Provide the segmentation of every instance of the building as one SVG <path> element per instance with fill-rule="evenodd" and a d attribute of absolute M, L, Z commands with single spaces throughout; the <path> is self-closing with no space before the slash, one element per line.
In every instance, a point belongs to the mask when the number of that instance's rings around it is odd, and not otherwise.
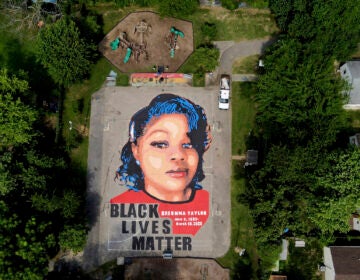
<path fill-rule="evenodd" d="M 351 87 L 349 91 L 346 93 L 349 95 L 349 99 L 348 103 L 343 107 L 346 109 L 360 109 L 360 61 L 355 60 L 353 61 L 348 61 L 341 66 L 340 69 L 340 74 L 342 78 L 348 81 Z"/>
<path fill-rule="evenodd" d="M 244 166 L 248 166 L 257 165 L 258 163 L 258 151 L 256 150 L 248 150 L 246 156 L 246 161 Z"/>
<path fill-rule="evenodd" d="M 360 280 L 360 246 L 330 246 L 328 247 L 324 247 L 324 256 L 325 276 L 325 280 Z"/>

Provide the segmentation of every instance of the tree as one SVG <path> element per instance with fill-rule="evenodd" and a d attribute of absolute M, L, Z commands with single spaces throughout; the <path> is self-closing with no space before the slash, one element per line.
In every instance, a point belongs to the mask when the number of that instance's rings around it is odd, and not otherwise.
<path fill-rule="evenodd" d="M 359 190 L 360 188 L 360 168 L 359 164 L 360 156 L 360 150 L 357 148 L 349 148 L 348 150 L 342 151 L 334 151 L 327 156 L 327 160 L 328 164 L 322 170 L 318 171 L 320 173 L 318 177 L 314 193 L 318 194 L 318 199 L 314 201 L 314 205 L 309 214 L 309 218 L 317 227 L 325 238 L 332 237 L 335 232 L 342 233 L 346 233 L 350 230 L 349 223 L 350 216 L 356 209 L 360 202 Z"/>
<path fill-rule="evenodd" d="M 74 22 L 66 18 L 62 18 L 62 19 L 51 25 L 45 27 L 39 33 L 37 43 L 37 58 L 48 71 L 50 75 L 56 83 L 62 86 L 68 86 L 88 74 L 91 63 L 91 56 L 92 52 L 96 47 L 92 44 L 87 42 L 80 37 L 80 33 Z"/>
<path fill-rule="evenodd" d="M 217 28 L 216 24 L 212 22 L 207 22 L 207 21 L 201 25 L 201 28 L 202 34 L 204 37 L 204 41 L 209 43 L 214 40 L 217 34 Z"/>
<path fill-rule="evenodd" d="M 331 55 L 339 60 L 343 60 L 348 59 L 353 52 L 357 49 L 358 42 L 360 41 L 360 28 L 359 24 L 360 18 L 360 2 L 358 1 L 345 0 L 340 2 L 335 0 L 319 0 L 314 2 L 314 7 L 312 15 L 315 19 L 316 31 L 317 29 L 315 41 L 317 46 L 322 48 L 323 53 Z M 333 46 L 330 48 L 327 46 Z"/>
<path fill-rule="evenodd" d="M 23 144 L 28 143 L 35 134 L 32 126 L 37 117 L 36 111 L 23 103 L 16 95 L 20 95 L 29 89 L 27 82 L 19 79 L 14 76 L 13 77 L 9 77 L 6 69 L 1 69 L 0 72 L 0 149 Z"/>
<path fill-rule="evenodd" d="M 8 94 L 6 93 L 15 94 L 22 94 L 26 92 L 29 88 L 28 83 L 26 80 L 22 80 L 17 77 L 14 75 L 10 77 L 9 78 L 8 71 L 6 68 L 2 68 L 1 70 L 0 68 L 0 93 L 3 94 Z"/>
<path fill-rule="evenodd" d="M 222 7 L 223 7 L 230 10 L 234 10 L 238 7 L 239 3 L 239 1 L 233 0 L 222 0 L 221 3 Z"/>
<path fill-rule="evenodd" d="M 87 232 L 86 228 L 81 225 L 76 225 L 78 226 L 65 226 L 64 231 L 61 232 L 59 236 L 60 241 L 59 242 L 61 247 L 64 251 L 68 249 L 73 251 L 76 253 L 82 250 L 86 244 L 86 240 Z"/>
<path fill-rule="evenodd" d="M 0 159 L 0 279 L 43 279 L 47 272 L 47 267 L 49 252 L 54 252 L 56 241 L 63 230 L 65 222 L 70 229 L 75 223 L 80 228 L 84 220 L 78 212 L 83 204 L 79 193 L 71 189 L 67 180 L 68 169 L 63 159 L 57 157 L 55 158 L 41 154 L 34 150 L 36 140 L 33 136 L 31 143 L 17 146 L 1 154 Z M 76 234 L 76 249 L 80 251 L 80 237 Z M 87 231 L 76 233 L 85 235 Z"/>
<path fill-rule="evenodd" d="M 252 175 L 245 193 L 244 201 L 250 206 L 255 223 L 255 235 L 259 244 L 276 243 L 280 238 L 283 232 L 284 228 L 288 228 L 299 235 L 306 234 L 315 228 L 307 217 L 308 206 L 308 201 L 313 201 L 314 197 L 311 190 L 316 181 L 315 172 L 323 161 L 324 154 L 318 144 L 314 143 L 306 147 L 298 147 L 292 150 L 284 146 L 272 146 L 266 156 L 263 168 L 257 171 Z"/>
<path fill-rule="evenodd" d="M 291 15 L 293 10 L 293 1 L 283 0 L 269 0 L 269 7 L 272 11 L 275 16 L 278 25 L 281 30 L 286 31 L 289 23 L 291 19 Z"/>
<path fill-rule="evenodd" d="M 314 44 L 313 49 L 320 50 L 325 56 L 332 56 L 340 60 L 345 60 L 355 51 L 360 40 L 360 28 L 358 24 L 360 17 L 360 3 L 357 1 L 347 0 L 343 1 L 331 0 L 316 0 L 312 1 L 296 0 L 291 1 L 281 0 L 271 0 L 268 5 L 275 15 L 277 23 L 281 30 L 287 33 L 292 37 L 300 40 L 304 43 L 309 43 Z"/>
<path fill-rule="evenodd" d="M 162 16 L 169 16 L 182 17 L 190 15 L 194 13 L 198 7 L 198 1 L 194 0 L 172 1 L 174 0 L 161 0 L 160 3 L 159 7 L 159 11 Z"/>
<path fill-rule="evenodd" d="M 320 233 L 319 237 L 326 241 L 331 240 L 336 233 L 347 233 L 349 229 L 349 222 L 350 216 L 356 209 L 360 202 L 359 192 L 360 184 L 360 168 L 358 164 L 360 157 L 360 150 L 356 148 L 329 152 L 319 143 L 314 142 L 305 147 L 297 147 L 291 150 L 285 146 L 273 146 L 266 157 L 264 167 L 254 173 L 249 182 L 244 199 L 250 207 L 255 222 L 255 235 L 259 244 L 274 243 L 280 238 L 284 228 L 288 228 L 298 236 L 306 235 L 310 232 Z"/>
<path fill-rule="evenodd" d="M 69 175 L 70 171 L 62 155 L 58 154 L 57 149 L 53 149 L 51 142 L 43 145 L 38 141 L 45 141 L 41 137 L 41 132 L 36 129 L 34 124 L 39 114 L 35 109 L 27 105 L 21 100 L 28 92 L 28 82 L 8 74 L 7 70 L 2 69 L 0 73 L 0 222 L 0 279 L 43 279 L 47 272 L 47 265 L 50 252 L 54 253 L 59 235 L 63 230 L 64 224 L 70 227 L 74 224 L 81 225 L 85 222 L 79 213 L 83 204 L 81 190 L 73 185 L 65 174 Z M 77 243 L 77 251 L 80 247 L 79 243 Z"/>
<path fill-rule="evenodd" d="M 345 125 L 345 116 L 342 106 L 345 100 L 341 92 L 345 87 L 345 83 L 333 74 L 333 65 L 332 60 L 328 60 L 312 49 L 295 39 L 284 37 L 269 51 L 265 58 L 265 74 L 260 77 L 258 85 L 259 91 L 257 96 L 258 110 L 257 122 L 266 139 L 275 144 L 286 143 L 290 146 L 305 145 L 315 139 L 322 139 L 323 145 L 331 145 L 335 140 L 338 133 Z"/>
<path fill-rule="evenodd" d="M 1 13 L 4 20 L 0 23 L 2 28 L 14 32 L 24 32 L 24 30 L 29 29 L 39 28 L 46 20 L 46 18 L 49 14 L 55 18 L 60 18 L 62 14 L 60 0 L 55 3 L 50 3 L 47 1 L 39 0 L 35 1 L 17 0 L 5 0 L 1 2 L 0 7 Z"/>
<path fill-rule="evenodd" d="M 196 70 L 195 68 L 193 73 L 202 74 L 206 72 L 210 72 L 214 70 L 218 64 L 219 54 L 219 50 L 211 46 L 210 47 L 206 46 L 204 46 L 195 50 L 195 51 L 191 57 L 191 58 L 196 66 Z"/>
<path fill-rule="evenodd" d="M 47 250 L 55 245 L 55 238 L 49 231 L 50 223 L 46 223 L 39 221 L 34 217 L 31 217 L 27 220 L 20 217 L 8 208 L 4 201 L 0 200 L 0 211 L 1 215 L 0 222 L 0 277 L 2 279 L 31 279 L 38 280 L 42 279 L 47 272 Z"/>

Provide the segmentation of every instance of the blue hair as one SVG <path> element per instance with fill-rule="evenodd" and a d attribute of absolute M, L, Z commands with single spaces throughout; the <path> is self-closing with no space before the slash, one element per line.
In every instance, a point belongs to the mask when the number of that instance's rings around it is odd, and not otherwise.
<path fill-rule="evenodd" d="M 199 161 L 196 173 L 189 187 L 196 189 L 203 189 L 199 184 L 205 177 L 202 166 L 203 163 L 202 158 L 211 141 L 211 138 L 206 116 L 202 107 L 193 103 L 189 100 L 176 95 L 167 93 L 158 95 L 151 101 L 149 105 L 143 108 L 134 114 L 129 124 L 129 140 L 124 146 L 121 153 L 121 160 L 123 164 L 116 171 L 119 176 L 121 181 L 130 189 L 137 191 L 144 189 L 144 178 L 143 173 L 139 165 L 137 164 L 132 152 L 131 145 L 137 143 L 137 139 L 142 136 L 146 127 L 151 120 L 165 114 L 184 114 L 188 120 L 189 130 L 188 135 L 192 145 L 198 153 Z"/>

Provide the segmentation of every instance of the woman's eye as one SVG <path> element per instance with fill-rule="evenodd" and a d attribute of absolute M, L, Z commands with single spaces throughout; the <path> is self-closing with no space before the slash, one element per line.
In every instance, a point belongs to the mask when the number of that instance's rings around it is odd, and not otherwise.
<path fill-rule="evenodd" d="M 168 143 L 166 141 L 162 142 L 160 142 L 154 141 L 153 143 L 152 141 L 150 145 L 157 148 L 162 149 L 166 148 L 168 147 Z"/>
<path fill-rule="evenodd" d="M 183 148 L 188 149 L 192 149 L 193 147 L 191 143 L 185 143 L 181 146 L 183 146 Z"/>

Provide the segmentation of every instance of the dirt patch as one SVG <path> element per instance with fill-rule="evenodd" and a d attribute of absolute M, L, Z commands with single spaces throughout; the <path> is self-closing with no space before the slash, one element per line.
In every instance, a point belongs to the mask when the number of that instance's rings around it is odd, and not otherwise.
<path fill-rule="evenodd" d="M 149 72 L 154 71 L 152 66 L 166 66 L 166 72 L 175 72 L 193 52 L 193 30 L 192 23 L 188 21 L 171 18 L 162 18 L 157 14 L 153 12 L 136 12 L 129 14 L 118 23 L 105 37 L 99 44 L 99 50 L 106 58 L 120 70 L 127 73 L 136 72 Z M 128 47 L 132 50 L 129 60 L 125 62 L 128 51 Z M 171 55 L 171 45 L 174 49 L 173 58 Z M 173 32 L 170 31 L 173 26 Z M 120 41 L 114 42 L 118 39 Z"/>
<path fill-rule="evenodd" d="M 81 135 L 85 137 L 89 135 L 89 129 L 84 125 L 78 125 L 76 128 L 76 129 Z"/>
<path fill-rule="evenodd" d="M 168 260 L 158 258 L 152 259 L 146 258 L 148 259 L 134 259 L 131 265 L 126 266 L 124 278 L 128 280 L 145 279 L 168 280 L 166 279 L 188 280 L 207 279 L 226 280 L 230 279 L 230 271 L 221 267 L 215 260 L 207 259 L 191 259 L 187 258 L 181 259 L 179 258 Z"/>
<path fill-rule="evenodd" d="M 57 118 L 55 114 L 51 115 L 46 115 L 44 119 L 44 122 L 46 127 L 51 129 L 55 129 L 56 127 Z"/>

